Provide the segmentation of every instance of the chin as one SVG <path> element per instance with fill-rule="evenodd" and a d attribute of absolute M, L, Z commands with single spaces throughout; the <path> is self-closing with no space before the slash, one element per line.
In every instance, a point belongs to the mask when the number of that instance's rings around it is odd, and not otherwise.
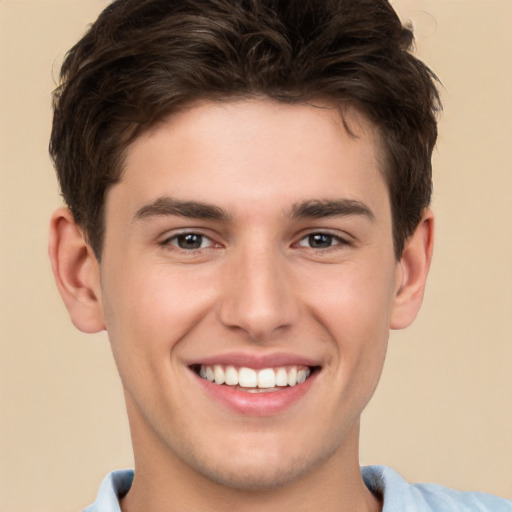
<path fill-rule="evenodd" d="M 211 460 L 193 461 L 192 466 L 196 471 L 209 480 L 224 487 L 246 492 L 259 492 L 270 491 L 285 487 L 300 479 L 322 464 L 333 454 L 327 450 L 323 453 L 302 453 L 298 454 L 278 452 L 269 446 L 255 452 L 237 455 L 222 459 L 222 464 L 216 464 Z"/>
<path fill-rule="evenodd" d="M 258 492 L 269 491 L 281 488 L 299 479 L 303 474 L 307 473 L 307 464 L 302 461 L 287 461 L 286 465 L 281 464 L 279 465 L 265 463 L 259 464 L 253 464 L 249 461 L 242 467 L 205 468 L 204 465 L 200 470 L 206 478 L 222 486 L 245 492 Z"/>

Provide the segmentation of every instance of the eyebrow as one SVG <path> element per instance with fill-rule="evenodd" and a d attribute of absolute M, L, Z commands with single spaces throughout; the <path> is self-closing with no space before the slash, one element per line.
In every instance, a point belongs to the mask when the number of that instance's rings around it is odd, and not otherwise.
<path fill-rule="evenodd" d="M 227 221 L 231 218 L 226 212 L 217 206 L 206 203 L 194 201 L 185 201 L 167 197 L 161 197 L 139 209 L 134 216 L 134 220 L 141 220 L 152 217 L 167 216 L 171 215 L 189 218 L 204 219 L 220 221 Z"/>
<path fill-rule="evenodd" d="M 213 220 L 225 222 L 231 220 L 231 216 L 224 210 L 214 205 L 196 201 L 185 201 L 167 197 L 161 197 L 137 210 L 133 220 L 142 220 L 147 218 L 165 216 L 177 216 L 189 218 Z M 370 208 L 359 200 L 340 199 L 338 200 L 309 200 L 296 203 L 291 210 L 291 217 L 295 219 L 306 218 L 319 218 L 356 215 L 365 216 L 371 220 L 376 219 Z"/>
<path fill-rule="evenodd" d="M 371 221 L 375 220 L 375 216 L 369 207 L 361 201 L 348 199 L 339 199 L 337 200 L 311 200 L 305 201 L 295 204 L 292 208 L 292 217 L 296 219 L 299 218 L 321 218 L 337 216 L 350 216 L 354 215 L 367 217 Z"/>

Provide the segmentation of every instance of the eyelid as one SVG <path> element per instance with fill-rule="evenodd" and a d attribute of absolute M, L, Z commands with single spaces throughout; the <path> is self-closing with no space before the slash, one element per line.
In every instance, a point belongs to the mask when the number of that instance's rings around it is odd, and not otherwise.
<path fill-rule="evenodd" d="M 311 236 L 318 235 L 325 235 L 333 238 L 338 242 L 330 247 L 328 248 L 333 248 L 339 245 L 344 246 L 351 246 L 354 242 L 353 237 L 346 233 L 341 234 L 338 232 L 334 232 L 329 229 L 311 229 L 307 231 L 300 234 L 297 241 L 293 245 L 301 247 L 305 247 L 298 244 L 301 242 Z M 317 249 L 320 250 L 326 250 L 325 248 L 323 249 Z"/>
<path fill-rule="evenodd" d="M 312 233 L 303 237 L 298 241 L 297 245 L 300 247 L 308 247 L 308 245 L 304 244 L 302 244 L 302 242 L 307 241 L 309 242 L 310 237 L 313 237 L 317 235 L 320 235 L 328 237 L 332 239 L 332 244 L 327 248 L 331 248 L 338 245 L 343 244 L 344 241 L 339 237 L 328 233 Z M 319 248 L 311 247 L 314 249 L 319 249 Z M 326 249 L 327 247 L 325 248 L 321 248 L 322 249 Z"/>
<path fill-rule="evenodd" d="M 203 229 L 197 228 L 186 228 L 184 229 L 174 230 L 171 232 L 167 232 L 159 239 L 158 244 L 164 248 L 170 246 L 179 251 L 186 252 L 196 252 L 202 250 L 209 249 L 215 247 L 221 247 L 221 244 L 214 239 L 214 237 L 209 234 L 206 234 Z M 180 247 L 176 244 L 171 243 L 176 240 L 181 236 L 185 236 L 187 235 L 195 235 L 202 238 L 210 241 L 209 247 L 202 247 L 195 249 L 185 249 Z"/>

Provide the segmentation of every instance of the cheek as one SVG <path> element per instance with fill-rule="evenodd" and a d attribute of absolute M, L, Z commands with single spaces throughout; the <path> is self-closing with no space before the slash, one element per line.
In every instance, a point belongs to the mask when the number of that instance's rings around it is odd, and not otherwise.
<path fill-rule="evenodd" d="M 162 399 L 160 392 L 169 388 L 168 378 L 173 373 L 168 370 L 172 363 L 171 354 L 179 340 L 185 323 L 184 307 L 170 282 L 161 275 L 150 275 L 142 273 L 128 272 L 122 274 L 113 272 L 105 283 L 103 296 L 107 330 L 117 368 L 126 393 L 130 396 L 134 404 L 138 404 L 140 409 L 157 407 L 158 401 Z"/>
<path fill-rule="evenodd" d="M 312 280 L 314 284 L 307 289 L 310 296 L 308 301 L 315 310 L 316 315 L 320 316 L 334 328 L 348 334 L 352 333 L 354 337 L 360 338 L 364 332 L 388 331 L 394 296 L 395 274 L 396 264 L 388 262 L 369 261 L 360 263 L 348 262 L 339 265 L 327 267 Z"/>
<path fill-rule="evenodd" d="M 334 366 L 339 369 L 339 378 L 343 380 L 345 386 L 360 385 L 362 389 L 374 388 L 379 378 L 386 352 L 394 293 L 394 263 L 381 266 L 374 264 L 360 264 L 340 265 L 332 274 L 329 279 L 321 278 L 322 286 L 314 289 L 309 301 L 314 309 L 313 313 L 325 330 L 328 338 L 334 345 L 334 353 L 337 360 Z"/>
<path fill-rule="evenodd" d="M 127 268 L 110 272 L 104 282 L 103 304 L 109 336 L 114 350 L 121 347 L 128 348 L 127 352 L 133 357 L 157 358 L 167 353 L 197 324 L 212 301 L 212 286 L 208 286 L 200 272 L 192 273 L 189 268 L 173 272 L 166 265 L 148 266 L 151 270 L 144 273 L 144 265 L 138 265 L 131 271 Z"/>

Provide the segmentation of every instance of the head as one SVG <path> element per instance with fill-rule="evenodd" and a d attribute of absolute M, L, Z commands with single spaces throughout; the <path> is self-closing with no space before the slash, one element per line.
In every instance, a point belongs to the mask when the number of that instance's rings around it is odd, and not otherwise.
<path fill-rule="evenodd" d="M 431 154 L 436 136 L 437 93 L 429 70 L 408 53 L 412 38 L 385 0 L 275 0 L 125 0 L 112 3 L 68 56 L 63 68 L 63 83 L 55 96 L 55 119 L 51 145 L 68 211 L 54 215 L 50 250 L 57 282 L 75 325 L 85 332 L 107 330 L 124 388 L 136 460 L 150 482 L 158 482 L 163 473 L 182 484 L 213 482 L 240 491 L 269 491 L 308 479 L 336 490 L 339 471 L 345 471 L 350 490 L 361 484 L 357 459 L 358 419 L 376 386 L 385 356 L 389 329 L 408 326 L 420 306 L 432 250 L 432 216 L 427 209 L 431 188 Z"/>
<path fill-rule="evenodd" d="M 413 40 L 412 32 L 403 26 L 387 0 L 327 0 L 323 1 L 235 0 L 124 0 L 113 2 L 69 53 L 62 68 L 62 81 L 54 96 L 54 120 L 50 149 L 57 170 L 63 197 L 98 258 L 102 252 L 105 198 L 109 188 L 121 179 L 126 149 L 136 138 L 156 124 L 199 100 L 225 101 L 244 98 L 267 97 L 284 103 L 301 104 L 320 102 L 336 106 L 342 117 L 348 108 L 355 108 L 377 127 L 383 152 L 382 169 L 388 188 L 392 210 L 395 253 L 398 259 L 407 238 L 418 224 L 423 210 L 429 205 L 431 192 L 431 157 L 437 135 L 435 115 L 439 103 L 433 75 L 427 67 L 410 53 Z"/>

